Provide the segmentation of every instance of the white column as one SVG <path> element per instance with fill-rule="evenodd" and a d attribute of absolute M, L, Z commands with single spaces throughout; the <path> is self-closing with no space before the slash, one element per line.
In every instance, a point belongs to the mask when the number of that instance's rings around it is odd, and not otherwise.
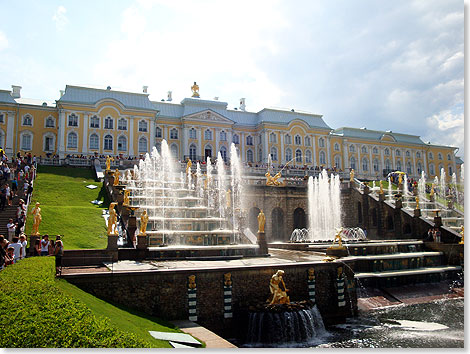
<path fill-rule="evenodd" d="M 128 143 L 129 149 L 129 156 L 134 156 L 134 117 L 132 116 L 130 117 L 129 118 L 129 145 Z"/>
<path fill-rule="evenodd" d="M 395 165 L 396 167 L 395 154 L 395 149 L 393 148 L 391 149 L 392 163 L 392 169 L 395 170 L 396 170 L 396 169 Z"/>
<path fill-rule="evenodd" d="M 313 157 L 313 165 L 314 167 L 317 166 L 317 161 L 316 144 L 316 140 L 315 135 L 312 135 L 311 138 L 312 143 Z"/>
<path fill-rule="evenodd" d="M 242 162 L 246 162 L 245 151 L 245 140 L 244 133 L 242 132 L 240 132 L 240 158 Z"/>
<path fill-rule="evenodd" d="M 343 151 L 343 158 L 344 162 L 343 165 L 343 171 L 345 171 L 350 168 L 348 155 L 349 145 L 347 142 L 347 140 L 344 140 Z"/>
<path fill-rule="evenodd" d="M 63 158 L 65 153 L 65 124 L 66 123 L 65 110 L 61 109 L 59 111 L 58 138 L 58 154 L 60 158 Z"/>
<path fill-rule="evenodd" d="M 369 157 L 370 155 L 369 164 L 369 175 L 372 176 L 375 172 L 374 173 L 373 168 L 372 151 L 372 146 L 370 146 L 368 147 L 369 151 Z"/>
<path fill-rule="evenodd" d="M 279 134 L 280 144 L 280 150 L 278 153 L 278 161 L 280 164 L 284 164 L 286 161 L 285 162 L 284 145 L 284 135 L 280 130 Z"/>
<path fill-rule="evenodd" d="M 88 139 L 88 125 L 89 115 L 88 113 L 84 113 L 83 118 L 83 123 L 82 121 L 83 126 L 82 133 L 83 131 L 82 142 L 82 154 L 87 154 L 88 152 L 88 143 L 87 145 Z"/>
<path fill-rule="evenodd" d="M 423 157 L 423 165 L 424 163 L 423 169 L 425 172 L 427 176 L 428 179 L 430 177 L 428 173 L 427 158 L 427 152 L 426 152 L 422 150 L 421 149 L 421 153 Z"/>
<path fill-rule="evenodd" d="M 154 145 L 155 146 L 156 144 L 156 136 L 155 138 L 156 132 L 156 121 L 155 123 L 156 117 L 152 117 L 150 120 L 150 127 L 149 131 L 150 133 L 150 137 L 149 141 L 150 147 L 149 151 L 152 151 Z"/>
<path fill-rule="evenodd" d="M 7 128 L 5 140 L 5 153 L 10 156 L 10 157 L 14 155 L 13 140 L 15 128 L 15 112 L 13 111 L 8 111 L 7 114 Z"/>
<path fill-rule="evenodd" d="M 182 127 L 182 134 L 183 154 L 183 158 L 184 160 L 184 156 L 188 156 L 189 154 L 188 134 L 188 129 L 184 124 Z"/>
<path fill-rule="evenodd" d="M 326 139 L 327 157 L 327 168 L 331 168 L 332 167 L 331 156 L 331 151 L 330 136 L 327 136 Z"/>
<path fill-rule="evenodd" d="M 384 149 L 381 145 L 380 149 L 381 161 L 381 169 L 383 170 L 385 168 L 384 159 Z M 381 172 L 379 168 L 379 173 L 382 172 L 383 175 L 383 171 L 382 170 Z M 381 177 L 382 179 L 382 174 Z"/>
<path fill-rule="evenodd" d="M 217 157 L 218 155 L 219 147 L 220 129 L 218 128 L 214 128 L 215 142 L 215 146 L 214 157 Z"/>
<path fill-rule="evenodd" d="M 266 157 L 266 162 L 269 152 L 269 146 L 268 137 L 269 139 L 268 131 L 265 131 L 263 135 L 261 136 L 264 136 L 264 144 L 262 145 L 263 147 L 262 158 L 263 160 L 263 157 Z M 262 162 L 261 160 L 260 162 Z"/>
<path fill-rule="evenodd" d="M 204 128 L 202 127 L 196 131 L 196 132 L 199 143 L 199 154 L 204 160 L 204 152 L 203 148 L 204 148 L 202 144 L 203 144 L 203 132 Z"/>
<path fill-rule="evenodd" d="M 418 175 L 416 167 L 416 161 L 415 154 L 416 156 L 416 151 L 412 151 L 412 155 L 413 167 L 413 175 L 418 176 Z"/>

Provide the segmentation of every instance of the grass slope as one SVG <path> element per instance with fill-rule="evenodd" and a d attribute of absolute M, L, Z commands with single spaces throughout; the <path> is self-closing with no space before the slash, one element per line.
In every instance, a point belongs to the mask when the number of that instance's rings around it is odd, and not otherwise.
<path fill-rule="evenodd" d="M 64 245 L 65 249 L 105 248 L 107 243 L 105 222 L 101 215 L 103 209 L 108 208 L 109 202 L 101 183 L 95 182 L 93 169 L 49 166 L 39 166 L 38 173 L 34 186 L 32 201 L 30 205 L 29 213 L 38 200 L 41 204 L 42 221 L 39 228 L 40 234 L 64 235 Z M 32 227 L 32 217 L 28 217 L 26 225 L 26 232 L 30 234 Z M 95 199 L 104 201 L 101 206 L 96 206 L 90 202 Z M 89 189 L 85 187 L 90 184 L 97 185 L 97 189 Z"/>

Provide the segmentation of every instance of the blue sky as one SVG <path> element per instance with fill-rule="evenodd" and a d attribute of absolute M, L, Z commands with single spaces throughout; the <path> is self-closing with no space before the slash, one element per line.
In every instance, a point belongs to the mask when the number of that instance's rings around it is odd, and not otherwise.
<path fill-rule="evenodd" d="M 419 135 L 426 141 L 460 147 L 459 155 L 464 156 L 464 2 L 451 0 L 391 1 L 380 0 L 258 1 L 175 0 L 105 1 L 4 1 L 0 2 L 2 16 L 0 27 L 0 89 L 10 89 L 11 85 L 22 85 L 22 97 L 55 100 L 66 84 L 103 87 L 140 92 L 143 85 L 148 85 L 151 100 L 161 100 L 170 89 L 176 102 L 190 95 L 191 82 L 198 81 L 202 98 L 211 99 L 216 96 L 236 108 L 239 97 L 245 97 L 248 111 L 256 111 L 266 107 L 292 108 L 322 114 L 327 124 L 334 128 L 345 126 L 394 131 Z"/>

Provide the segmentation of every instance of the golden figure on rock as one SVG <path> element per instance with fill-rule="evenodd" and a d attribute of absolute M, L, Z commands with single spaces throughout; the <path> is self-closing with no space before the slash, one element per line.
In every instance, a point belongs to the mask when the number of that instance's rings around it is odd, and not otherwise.
<path fill-rule="evenodd" d="M 308 280 L 312 281 L 313 279 L 314 281 L 315 276 L 314 272 L 314 268 L 309 268 L 308 271 Z"/>
<path fill-rule="evenodd" d="M 435 192 L 434 189 L 435 187 L 434 182 L 431 187 L 430 197 L 434 197 Z"/>
<path fill-rule="evenodd" d="M 259 228 L 258 229 L 258 233 L 264 233 L 265 231 L 265 213 L 264 215 L 263 210 L 260 210 L 260 212 L 257 217 L 258 221 Z"/>
<path fill-rule="evenodd" d="M 191 159 L 188 159 L 186 166 L 186 175 L 189 173 L 187 172 L 191 170 L 191 168 L 192 164 Z"/>
<path fill-rule="evenodd" d="M 146 230 L 149 217 L 146 211 L 147 210 L 144 210 L 141 215 L 140 222 L 140 235 L 146 235 Z"/>
<path fill-rule="evenodd" d="M 125 206 L 129 206 L 129 199 L 130 191 L 126 189 L 124 192 L 123 205 Z"/>
<path fill-rule="evenodd" d="M 267 179 L 266 181 L 266 185 L 271 186 L 279 186 L 283 184 L 279 181 L 278 181 L 281 176 L 282 176 L 280 171 L 276 175 L 272 176 L 271 176 L 270 172 L 267 172 L 265 175 Z"/>
<path fill-rule="evenodd" d="M 355 173 L 354 169 L 351 169 L 350 174 L 350 182 L 354 182 L 354 177 Z"/>
<path fill-rule="evenodd" d="M 337 240 L 338 242 L 338 246 L 336 247 L 341 248 L 343 247 L 342 242 L 341 234 L 342 230 L 342 228 L 340 229 L 339 230 L 335 236 L 333 243 L 333 248 Z"/>
<path fill-rule="evenodd" d="M 379 183 L 380 187 L 380 192 L 378 193 L 383 194 L 384 194 L 383 185 L 382 181 L 381 179 Z"/>
<path fill-rule="evenodd" d="M 109 213 L 107 229 L 107 234 L 112 236 L 116 236 L 118 234 L 117 231 L 116 227 L 117 219 L 117 212 L 114 207 L 118 204 L 115 202 L 111 202 L 109 208 Z"/>
<path fill-rule="evenodd" d="M 106 171 L 110 171 L 111 167 L 111 161 L 114 161 L 114 158 L 113 158 L 108 155 L 106 159 Z"/>
<path fill-rule="evenodd" d="M 402 184 L 403 180 L 402 174 L 400 172 L 398 182 L 400 186 Z"/>
<path fill-rule="evenodd" d="M 289 304 L 290 302 L 289 296 L 287 294 L 288 290 L 285 285 L 283 278 L 284 272 L 283 270 L 278 270 L 272 277 L 270 281 L 270 290 L 271 294 L 267 301 L 269 305 L 282 304 Z M 283 289 L 281 289 L 280 284 L 282 283 Z"/>
<path fill-rule="evenodd" d="M 41 208 L 39 207 L 40 203 L 38 201 L 35 206 L 31 211 L 31 213 L 33 216 L 34 217 L 33 222 L 32 234 L 35 235 L 39 235 L 39 230 L 38 232 L 39 225 L 42 219 L 41 212 Z"/>
<path fill-rule="evenodd" d="M 231 273 L 225 273 L 224 276 L 224 285 L 228 287 L 232 285 L 231 277 Z"/>
<path fill-rule="evenodd" d="M 188 288 L 191 289 L 195 289 L 196 287 L 196 276 L 194 275 L 190 275 L 188 278 Z"/>
<path fill-rule="evenodd" d="M 200 97 L 199 92 L 199 87 L 196 83 L 195 81 L 193 86 L 191 86 L 192 93 L 192 97 L 198 98 Z"/>
<path fill-rule="evenodd" d="M 119 183 L 119 179 L 120 173 L 118 169 L 116 168 L 114 175 L 114 179 L 113 186 L 117 186 Z"/>

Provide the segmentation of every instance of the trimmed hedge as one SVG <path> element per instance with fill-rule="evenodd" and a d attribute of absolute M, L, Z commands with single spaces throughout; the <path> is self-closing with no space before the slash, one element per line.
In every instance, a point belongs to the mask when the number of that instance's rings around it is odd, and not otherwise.
<path fill-rule="evenodd" d="M 95 347 L 118 348 L 137 347 L 135 348 L 151 347 L 150 343 L 139 338 L 133 334 L 122 331 L 111 325 L 107 319 L 96 317 L 84 304 L 65 293 L 56 285 L 55 274 L 54 257 L 34 257 L 25 259 L 14 265 L 8 267 L 0 272 L 0 347 L 7 348 L 38 348 L 42 347 L 57 348 L 74 348 Z"/>

